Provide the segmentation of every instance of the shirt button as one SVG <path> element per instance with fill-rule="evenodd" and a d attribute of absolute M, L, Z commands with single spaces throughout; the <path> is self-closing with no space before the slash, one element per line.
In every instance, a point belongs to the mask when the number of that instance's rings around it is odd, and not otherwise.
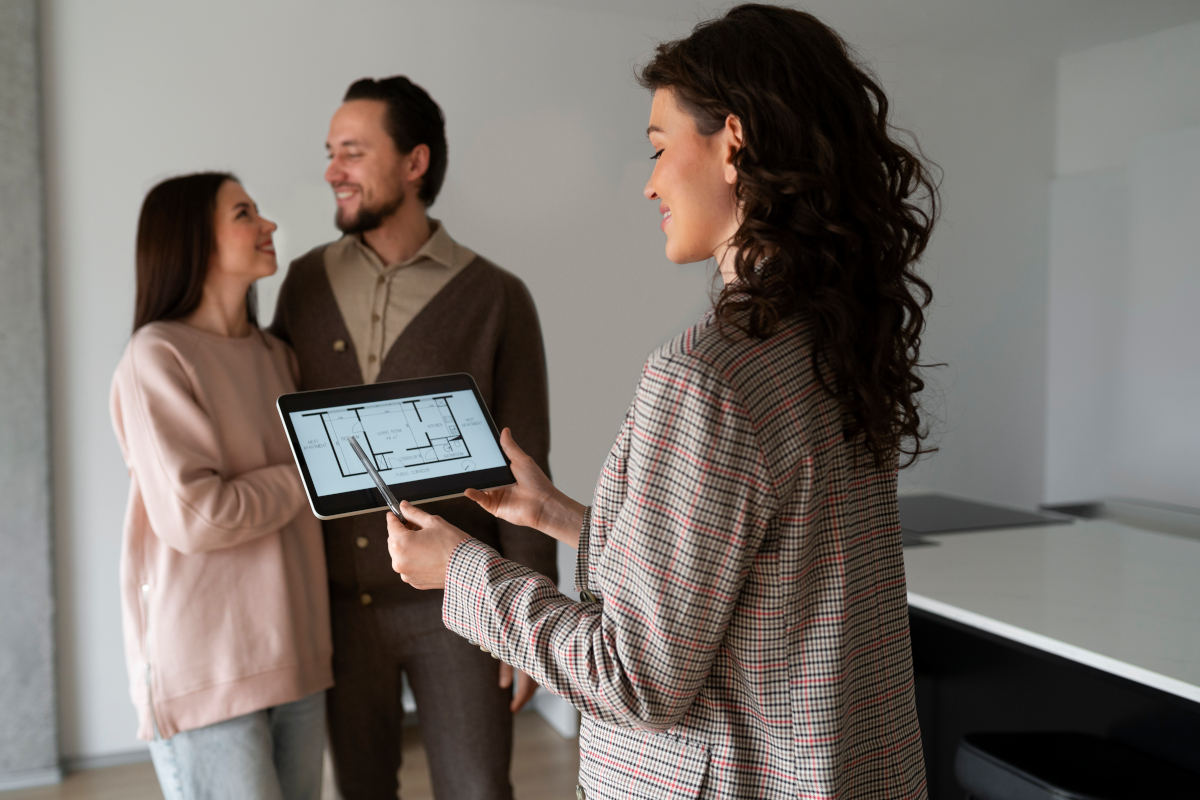
<path fill-rule="evenodd" d="M 480 645 L 479 649 L 484 652 L 486 653 L 490 652 L 487 648 L 486 646 Z"/>
<path fill-rule="evenodd" d="M 581 785 L 577 785 L 575 795 L 577 800 L 586 800 L 586 795 L 584 790 Z"/>
<path fill-rule="evenodd" d="M 372 604 L 372 596 L 368 593 L 362 593 L 360 596 L 360 601 L 362 605 L 366 606 Z"/>
<path fill-rule="evenodd" d="M 358 536 L 355 541 L 358 548 L 363 549 L 367 548 L 369 541 L 367 537 L 363 536 Z"/>
<path fill-rule="evenodd" d="M 368 362 L 373 364 L 374 363 L 375 363 L 377 359 L 376 355 L 372 353 L 368 355 Z"/>
<path fill-rule="evenodd" d="M 335 339 L 332 344 L 332 349 L 336 352 L 344 352 L 346 349 L 346 342 L 341 339 Z"/>
<path fill-rule="evenodd" d="M 377 313 L 376 313 L 372 315 L 372 321 L 374 322 L 378 322 L 381 320 L 381 316 Z"/>
<path fill-rule="evenodd" d="M 379 276 L 377 279 L 377 285 L 382 285 L 386 283 L 386 278 L 383 276 Z"/>
<path fill-rule="evenodd" d="M 580 594 L 580 599 L 585 602 L 593 602 L 597 600 L 596 595 L 589 590 L 585 588 Z"/>

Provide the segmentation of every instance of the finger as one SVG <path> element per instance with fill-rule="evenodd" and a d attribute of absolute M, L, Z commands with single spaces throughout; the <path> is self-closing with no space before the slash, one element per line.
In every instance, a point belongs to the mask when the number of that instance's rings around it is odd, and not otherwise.
<path fill-rule="evenodd" d="M 407 514 L 402 518 L 395 515 L 391 511 L 386 512 L 388 524 L 388 533 L 390 534 L 394 531 L 407 531 L 420 530 L 420 528 L 409 520 Z"/>
<path fill-rule="evenodd" d="M 404 520 L 399 519 L 393 512 L 387 511 L 385 515 L 386 524 L 389 537 L 397 534 L 411 530 Z"/>
<path fill-rule="evenodd" d="M 416 525 L 420 530 L 432 524 L 435 516 L 406 501 L 401 501 L 401 508 L 406 520 Z"/>
<path fill-rule="evenodd" d="M 387 541 L 387 548 L 390 558 L 393 571 L 400 575 L 403 564 L 403 560 L 400 553 L 400 542 L 397 537 L 389 533 Z"/>
<path fill-rule="evenodd" d="M 515 713 L 521 710 L 535 694 L 537 689 L 537 684 L 528 674 L 523 671 L 517 671 L 517 689 L 514 693 L 513 698 L 510 704 L 510 712 Z"/>
<path fill-rule="evenodd" d="M 486 511 L 493 514 L 498 503 L 494 497 L 489 492 L 473 489 L 467 489 L 464 496 L 473 501 Z"/>
<path fill-rule="evenodd" d="M 505 453 L 512 461 L 527 455 L 523 450 L 516 442 L 511 432 L 511 428 L 506 427 L 502 430 L 500 439 L 501 445 Z"/>

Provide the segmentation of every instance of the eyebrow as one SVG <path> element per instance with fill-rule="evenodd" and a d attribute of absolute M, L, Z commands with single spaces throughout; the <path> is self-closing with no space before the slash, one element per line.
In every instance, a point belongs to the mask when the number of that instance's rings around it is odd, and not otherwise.
<path fill-rule="evenodd" d="M 336 143 L 336 146 L 347 147 L 363 147 L 363 143 L 359 140 L 355 139 L 345 139 Z M 326 150 L 332 150 L 335 145 L 327 141 L 325 145 Z"/>
<path fill-rule="evenodd" d="M 650 125 L 646 130 L 647 137 L 653 132 L 657 132 L 661 133 L 664 132 L 663 129 L 655 125 Z"/>

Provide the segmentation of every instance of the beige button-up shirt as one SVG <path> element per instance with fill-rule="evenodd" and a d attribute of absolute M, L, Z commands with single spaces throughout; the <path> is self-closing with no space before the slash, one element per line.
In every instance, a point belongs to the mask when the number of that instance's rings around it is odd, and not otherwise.
<path fill-rule="evenodd" d="M 364 381 L 370 383 L 376 380 L 383 360 L 396 339 L 423 308 L 460 270 L 476 258 L 476 254 L 453 240 L 439 221 L 431 219 L 431 236 L 410 259 L 386 265 L 358 234 L 348 234 L 328 247 L 325 256 L 325 266 L 335 299 L 351 336 Z"/>

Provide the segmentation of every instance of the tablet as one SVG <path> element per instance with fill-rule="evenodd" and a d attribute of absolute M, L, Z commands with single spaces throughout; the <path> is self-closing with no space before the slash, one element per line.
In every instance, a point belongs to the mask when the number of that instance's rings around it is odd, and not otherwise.
<path fill-rule="evenodd" d="M 355 437 L 396 498 L 418 504 L 458 496 L 468 488 L 488 489 L 516 482 L 499 444 L 497 429 L 472 377 L 464 373 L 285 394 L 276 403 L 314 515 L 324 520 L 385 509 L 385 501 L 349 443 L 349 437 Z"/>

